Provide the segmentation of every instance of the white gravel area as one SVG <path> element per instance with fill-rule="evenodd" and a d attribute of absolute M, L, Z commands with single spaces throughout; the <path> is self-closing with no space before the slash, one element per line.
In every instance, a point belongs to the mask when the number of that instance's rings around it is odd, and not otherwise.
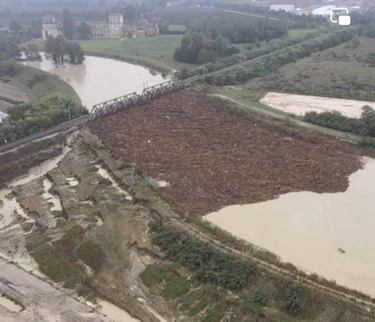
<path fill-rule="evenodd" d="M 314 111 L 319 113 L 337 111 L 343 114 L 344 116 L 358 118 L 361 116 L 361 108 L 366 105 L 368 105 L 375 109 L 375 102 L 352 100 L 332 98 L 313 96 L 289 94 L 272 92 L 269 92 L 265 97 L 260 100 L 260 102 L 271 107 L 282 111 L 286 113 L 292 113 L 299 116 L 303 116 L 307 112 Z"/>

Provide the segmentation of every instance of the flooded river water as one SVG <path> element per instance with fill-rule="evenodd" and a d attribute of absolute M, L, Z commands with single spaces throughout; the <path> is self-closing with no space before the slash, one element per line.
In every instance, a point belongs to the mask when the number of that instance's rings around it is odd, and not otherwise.
<path fill-rule="evenodd" d="M 57 76 L 71 85 L 79 96 L 83 104 L 91 111 L 92 106 L 98 103 L 134 92 L 141 93 L 144 86 L 150 86 L 155 85 L 167 80 L 159 73 L 155 73 L 142 66 L 105 58 L 86 56 L 84 63 L 80 65 L 65 64 L 64 66 L 56 66 L 49 61 L 44 59 L 40 62 L 36 61 L 23 62 L 22 64 L 36 68 L 50 73 Z"/>
<path fill-rule="evenodd" d="M 346 192 L 334 194 L 330 193 L 322 194 L 306 192 L 289 193 L 281 196 L 277 199 L 265 202 L 247 205 L 237 205 L 226 207 L 217 212 L 207 215 L 205 219 L 241 238 L 266 249 L 280 256 L 283 261 L 289 262 L 311 273 L 316 273 L 347 287 L 359 290 L 375 297 L 375 217 L 374 213 L 375 205 L 375 160 L 367 160 L 364 169 L 358 171 L 349 177 L 350 185 Z"/>

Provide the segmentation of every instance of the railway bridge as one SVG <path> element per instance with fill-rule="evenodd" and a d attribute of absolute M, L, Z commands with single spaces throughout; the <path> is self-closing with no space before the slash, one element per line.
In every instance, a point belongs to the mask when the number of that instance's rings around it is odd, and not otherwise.
<path fill-rule="evenodd" d="M 145 88 L 140 95 L 135 92 L 100 103 L 93 106 L 89 115 L 74 119 L 68 122 L 65 122 L 50 128 L 23 138 L 0 146 L 0 153 L 8 152 L 20 146 L 39 139 L 67 130 L 74 127 L 80 127 L 88 121 L 91 120 L 107 116 L 118 112 L 127 108 L 141 104 L 147 101 L 184 88 L 190 84 L 192 80 L 186 80 L 182 81 L 168 81 L 149 87 Z"/>

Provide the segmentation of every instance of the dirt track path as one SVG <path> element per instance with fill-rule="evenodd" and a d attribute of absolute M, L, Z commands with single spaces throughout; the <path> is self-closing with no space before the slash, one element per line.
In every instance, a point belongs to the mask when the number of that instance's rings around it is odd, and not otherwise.
<path fill-rule="evenodd" d="M 19 312 L 8 312 L 8 316 L 7 321 L 38 321 L 42 322 L 57 321 L 70 321 L 85 322 L 91 321 L 95 318 L 103 322 L 105 318 L 93 312 L 93 309 L 86 305 L 67 295 L 62 291 L 42 280 L 16 266 L 6 262 L 0 258 L 0 288 L 1 292 L 16 300 L 16 302 L 22 305 L 25 309 Z M 85 317 L 81 315 L 86 316 L 92 312 L 92 317 Z"/>
<path fill-rule="evenodd" d="M 245 108 L 257 114 L 274 119 L 285 121 L 288 119 L 288 122 L 290 122 L 301 128 L 304 128 L 318 132 L 330 135 L 341 139 L 348 140 L 355 142 L 361 142 L 361 137 L 348 133 L 346 133 L 322 127 L 293 118 L 289 117 L 285 114 L 276 111 L 274 112 L 260 107 L 260 104 L 253 102 L 253 104 L 250 102 L 245 100 L 233 93 L 226 90 L 227 89 L 216 87 L 212 87 L 215 94 L 211 94 L 217 97 L 231 102 L 235 104 Z"/>
<path fill-rule="evenodd" d="M 216 239 L 208 236 L 188 223 L 182 221 L 176 218 L 169 218 L 172 224 L 181 229 L 193 235 L 197 238 L 204 242 L 208 242 L 213 245 L 230 254 L 234 254 L 234 255 L 247 258 L 255 261 L 258 265 L 260 267 L 268 272 L 277 276 L 287 277 L 294 281 L 297 281 L 307 287 L 327 294 L 330 296 L 342 301 L 352 304 L 356 304 L 371 314 L 375 314 L 375 303 L 370 300 L 363 299 L 357 296 L 350 295 L 342 291 L 339 291 L 310 280 L 302 276 L 296 275 L 296 274 L 260 259 L 255 256 L 250 256 L 232 247 L 225 245 Z"/>

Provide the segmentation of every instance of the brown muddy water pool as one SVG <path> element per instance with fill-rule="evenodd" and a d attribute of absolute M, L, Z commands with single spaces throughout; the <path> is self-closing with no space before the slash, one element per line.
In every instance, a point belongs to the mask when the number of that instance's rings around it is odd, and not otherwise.
<path fill-rule="evenodd" d="M 56 66 L 52 63 L 44 59 L 40 62 L 36 61 L 22 62 L 22 64 L 42 70 L 57 76 L 71 85 L 81 99 L 82 103 L 90 111 L 93 105 L 121 96 L 134 92 L 142 93 L 144 86 L 152 86 L 163 82 L 169 79 L 164 77 L 159 73 L 155 73 L 142 66 L 111 59 L 90 56 L 86 56 L 85 61 L 80 65 L 65 64 L 64 66 Z M 40 54 L 44 57 L 44 53 Z"/>
<path fill-rule="evenodd" d="M 316 273 L 330 280 L 334 280 L 339 284 L 375 296 L 375 159 L 366 159 L 364 168 L 352 174 L 349 178 L 349 187 L 345 192 L 320 194 L 311 192 L 299 192 L 285 194 L 274 200 L 254 204 L 229 206 L 208 215 L 204 219 L 241 238 L 276 254 L 284 261 L 289 262 L 310 273 Z"/>

